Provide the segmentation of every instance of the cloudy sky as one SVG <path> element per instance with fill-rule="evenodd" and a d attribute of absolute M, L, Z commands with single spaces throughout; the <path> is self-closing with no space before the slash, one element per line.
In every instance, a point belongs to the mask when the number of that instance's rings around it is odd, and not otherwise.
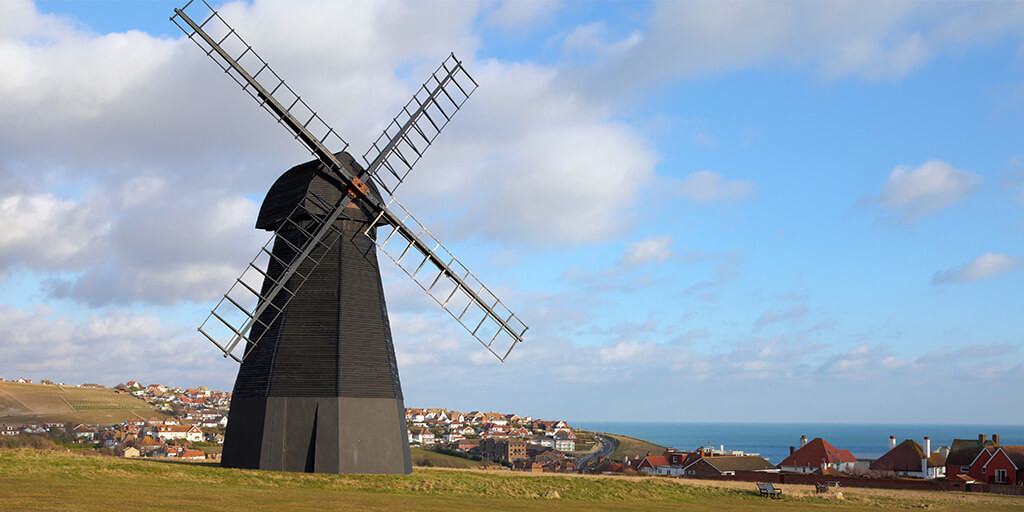
<path fill-rule="evenodd" d="M 1017 393 L 1024 381 L 1024 2 L 715 2 L 591 3 L 544 1 L 323 2 L 259 0 L 222 4 L 222 14 L 361 155 L 442 58 L 454 51 L 481 86 L 426 155 L 398 194 L 402 201 L 531 327 L 526 340 L 503 365 L 492 357 L 393 266 L 382 266 L 407 406 L 510 411 L 579 420 L 1024 423 Z M 167 20 L 179 2 L 3 0 L 0 14 L 0 376 L 114 384 L 128 380 L 231 389 L 236 368 L 194 329 L 267 236 L 253 228 L 258 205 L 276 176 L 309 156 Z"/>

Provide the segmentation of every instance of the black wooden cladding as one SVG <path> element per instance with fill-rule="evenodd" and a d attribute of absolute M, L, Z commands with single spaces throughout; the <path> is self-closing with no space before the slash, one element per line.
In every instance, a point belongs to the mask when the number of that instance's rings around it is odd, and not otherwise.
<path fill-rule="evenodd" d="M 284 310 L 261 338 L 259 322 L 254 327 L 253 338 L 261 340 L 241 365 L 233 393 L 239 397 L 309 397 L 402 398 L 397 366 L 374 243 L 363 232 L 372 216 L 371 210 L 357 202 L 334 225 L 340 233 L 329 235 L 330 250 L 319 248 L 299 266 L 299 273 L 308 276 Z M 299 248 L 305 240 L 305 233 L 283 221 L 299 201 L 309 201 L 308 190 L 333 203 L 342 197 L 337 182 L 315 161 L 294 167 L 281 176 L 268 193 L 260 212 L 256 227 L 277 230 L 277 235 Z M 271 258 L 267 273 L 274 279 L 284 271 L 282 262 L 289 262 L 296 252 L 279 238 L 274 244 L 273 253 L 279 260 Z M 358 164 L 345 152 L 338 157 L 359 172 Z M 269 324 L 277 310 L 270 306 L 260 318 Z M 290 294 L 283 291 L 274 300 L 275 305 L 282 307 Z M 291 291 L 299 278 L 294 276 L 287 286 Z M 313 222 L 303 221 L 298 224 L 308 230 Z M 273 284 L 267 279 L 263 286 L 264 294 Z"/>

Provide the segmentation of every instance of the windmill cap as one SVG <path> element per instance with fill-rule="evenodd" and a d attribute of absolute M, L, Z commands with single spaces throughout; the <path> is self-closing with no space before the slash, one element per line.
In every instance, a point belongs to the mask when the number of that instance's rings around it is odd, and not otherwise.
<path fill-rule="evenodd" d="M 313 160 L 293 167 L 282 174 L 270 188 L 261 206 L 255 228 L 271 231 L 276 229 L 284 219 L 290 215 L 297 205 L 302 204 L 305 208 L 316 211 L 320 209 L 317 201 L 309 195 L 310 190 L 324 200 L 333 204 L 341 200 L 343 182 L 331 174 L 319 160 Z M 344 214 L 347 219 L 366 221 L 370 220 L 372 210 L 361 204 L 363 201 L 356 201 L 358 208 L 347 208 Z M 347 152 L 340 152 L 335 154 L 343 166 L 354 174 L 363 173 L 363 167 Z M 366 180 L 370 196 L 384 202 L 372 180 Z"/>

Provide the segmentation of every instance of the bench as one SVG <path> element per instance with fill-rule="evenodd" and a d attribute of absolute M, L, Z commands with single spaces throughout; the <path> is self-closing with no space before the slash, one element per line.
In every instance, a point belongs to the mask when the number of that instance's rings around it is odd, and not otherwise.
<path fill-rule="evenodd" d="M 776 488 L 770 483 L 758 483 L 757 485 L 760 491 L 760 495 L 764 497 L 768 497 L 773 499 L 782 497 L 782 490 Z"/>

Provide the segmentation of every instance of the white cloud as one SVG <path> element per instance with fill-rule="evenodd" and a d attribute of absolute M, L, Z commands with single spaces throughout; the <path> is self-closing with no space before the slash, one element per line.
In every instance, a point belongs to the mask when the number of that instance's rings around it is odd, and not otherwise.
<path fill-rule="evenodd" d="M 126 311 L 112 311 L 75 320 L 44 307 L 25 310 L 0 305 L 0 345 L 5 349 L 4 358 L 0 362 L 0 375 L 8 377 L 16 375 L 39 379 L 48 378 L 73 382 L 98 382 L 112 384 L 134 378 L 183 385 L 214 381 L 219 388 L 229 389 L 234 376 L 234 365 L 217 356 L 211 345 L 204 343 L 188 329 L 184 330 L 153 316 Z"/>
<path fill-rule="evenodd" d="M 986 253 L 959 267 L 953 267 L 946 270 L 937 272 L 933 275 L 932 284 L 945 284 L 970 282 L 988 278 L 1015 270 L 1024 263 L 1020 258 L 1016 258 L 1000 253 Z"/>
<path fill-rule="evenodd" d="M 485 20 L 486 25 L 502 28 L 525 28 L 532 24 L 549 17 L 562 6 L 560 0 L 502 0 L 496 9 L 487 16 Z"/>
<path fill-rule="evenodd" d="M 110 230 L 110 223 L 103 208 L 95 201 L 88 203 L 59 198 L 49 193 L 36 194 L 18 194 L 0 198 L 0 225 L 5 226 L 0 232 L 0 274 L 14 266 L 21 266 L 36 270 L 76 270 L 82 268 L 89 255 L 95 253 Z"/>
<path fill-rule="evenodd" d="M 660 263 L 671 257 L 673 254 L 671 247 L 673 240 L 671 236 L 660 236 L 650 237 L 631 244 L 626 250 L 620 262 L 627 265 L 638 265 L 651 262 Z"/>
<path fill-rule="evenodd" d="M 601 347 L 597 351 L 600 361 L 604 364 L 616 365 L 627 364 L 642 364 L 653 360 L 658 348 L 654 343 L 635 342 L 623 342 L 610 346 Z"/>
<path fill-rule="evenodd" d="M 735 202 L 752 197 L 756 192 L 756 186 L 753 182 L 744 180 L 729 180 L 719 173 L 708 170 L 703 170 L 692 173 L 685 178 L 674 184 L 673 188 L 679 195 L 699 204 L 714 202 Z"/>
<path fill-rule="evenodd" d="M 643 40 L 640 32 L 634 32 L 621 40 L 609 41 L 609 30 L 605 22 L 594 22 L 589 24 L 577 26 L 564 38 L 562 47 L 564 52 L 589 54 L 597 58 L 608 58 L 623 54 L 639 44 Z"/>
<path fill-rule="evenodd" d="M 607 92 L 706 74 L 721 73 L 744 68 L 813 66 L 824 77 L 856 76 L 868 80 L 898 80 L 920 67 L 945 50 L 986 43 L 1008 33 L 1020 33 L 1024 14 L 1024 6 L 1014 2 L 937 4 L 925 1 L 897 2 L 762 2 L 749 0 L 728 2 L 689 2 L 663 1 L 655 4 L 642 37 L 626 51 L 611 55 L 583 72 L 596 91 Z M 615 40 L 606 35 L 603 44 L 591 43 L 598 56 L 602 47 L 614 44 Z"/>
<path fill-rule="evenodd" d="M 977 174 L 955 168 L 947 163 L 937 160 L 930 160 L 916 168 L 901 166 L 894 168 L 883 185 L 881 193 L 877 199 L 877 203 L 888 209 L 901 221 L 912 221 L 941 211 L 973 194 L 977 189 L 981 179 Z"/>

